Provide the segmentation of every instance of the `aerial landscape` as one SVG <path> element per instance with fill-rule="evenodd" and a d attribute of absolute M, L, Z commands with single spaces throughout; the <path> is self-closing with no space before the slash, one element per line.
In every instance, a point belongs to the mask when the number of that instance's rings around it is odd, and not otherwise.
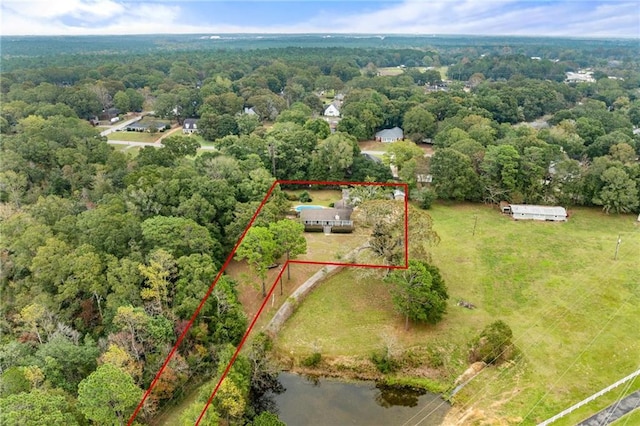
<path fill-rule="evenodd" d="M 63 0 L 58 2 L 5 0 L 0 11 L 0 425 L 89 425 L 406 426 L 429 425 L 640 425 L 640 15 L 636 2 L 615 1 L 356 1 L 340 2 Z"/>

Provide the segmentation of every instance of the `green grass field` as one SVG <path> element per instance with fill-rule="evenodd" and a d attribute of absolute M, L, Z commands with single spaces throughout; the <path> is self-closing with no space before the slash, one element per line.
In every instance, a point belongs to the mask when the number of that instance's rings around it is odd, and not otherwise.
<path fill-rule="evenodd" d="M 515 221 L 484 205 L 436 205 L 430 212 L 442 241 L 433 251 L 433 260 L 445 277 L 451 298 L 446 319 L 436 326 L 412 326 L 408 333 L 403 330 L 401 317 L 392 310 L 386 286 L 379 277 L 356 270 L 347 270 L 324 283 L 301 305 L 277 338 L 278 351 L 304 356 L 318 348 L 326 357 L 363 357 L 391 342 L 401 348 L 433 348 L 444 354 L 443 382 L 450 383 L 467 367 L 466 353 L 469 340 L 491 321 L 502 319 L 513 328 L 515 342 L 525 357 L 512 367 L 487 368 L 456 396 L 450 419 L 472 423 L 486 421 L 533 424 L 546 419 L 636 370 L 640 364 L 640 226 L 632 215 L 608 216 L 595 209 L 574 209 L 567 223 Z M 557 424 L 573 424 L 618 398 L 621 387 Z M 478 308 L 470 311 L 455 305 L 460 298 L 474 303 Z M 622 240 L 617 259 L 613 260 L 618 234 Z"/>
<path fill-rule="evenodd" d="M 118 140 L 134 142 L 155 142 L 164 134 L 159 132 L 154 134 L 147 132 L 119 131 L 121 132 L 114 132 L 107 135 L 107 140 Z"/>

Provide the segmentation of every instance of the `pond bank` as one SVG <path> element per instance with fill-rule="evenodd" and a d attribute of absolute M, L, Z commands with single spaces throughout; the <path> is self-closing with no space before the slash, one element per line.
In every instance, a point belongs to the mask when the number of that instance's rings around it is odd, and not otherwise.
<path fill-rule="evenodd" d="M 441 423 L 450 407 L 448 403 L 438 395 L 404 387 L 380 385 L 372 381 L 346 382 L 334 379 L 313 377 L 309 378 L 291 373 L 280 373 L 279 380 L 287 390 L 283 393 L 274 397 L 279 410 L 279 418 L 289 426 L 301 425 L 318 426 L 327 424 L 374 425 L 399 426 L 406 423 L 428 425 L 437 425 Z"/>

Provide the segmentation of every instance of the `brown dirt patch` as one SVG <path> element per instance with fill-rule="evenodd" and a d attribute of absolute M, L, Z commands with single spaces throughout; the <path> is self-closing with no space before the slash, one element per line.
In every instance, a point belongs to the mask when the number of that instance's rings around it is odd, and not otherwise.
<path fill-rule="evenodd" d="M 255 315 L 263 302 L 260 278 L 253 273 L 245 261 L 239 262 L 234 260 L 230 263 L 225 272 L 238 283 L 238 287 L 239 299 L 250 322 Z M 261 316 L 257 322 L 258 327 L 265 325 L 280 307 L 284 303 L 291 293 L 322 267 L 319 265 L 293 264 L 291 267 L 291 279 L 287 279 L 287 271 L 285 270 L 283 274 L 282 285 L 282 295 L 281 295 L 279 282 L 273 293 L 272 299 L 266 306 Z M 269 270 L 265 282 L 267 293 L 279 274 L 281 267 L 282 266 Z M 284 265 L 286 259 L 280 259 L 279 264 Z"/>
<path fill-rule="evenodd" d="M 358 142 L 361 151 L 386 151 L 388 144 L 372 140 L 369 140 L 365 141 Z"/>

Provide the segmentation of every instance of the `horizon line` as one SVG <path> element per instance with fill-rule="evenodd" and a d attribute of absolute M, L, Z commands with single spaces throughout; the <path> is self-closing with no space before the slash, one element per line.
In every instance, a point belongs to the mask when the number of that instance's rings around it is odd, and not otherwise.
<path fill-rule="evenodd" d="M 62 33 L 40 34 L 0 34 L 0 37 L 31 37 L 35 38 L 58 37 L 101 37 L 124 36 L 198 36 L 235 35 L 266 36 L 355 36 L 382 37 L 427 37 L 431 38 L 444 37 L 474 37 L 495 38 L 499 37 L 520 38 L 568 39 L 581 39 L 585 40 L 594 39 L 617 40 L 615 39 L 632 40 L 640 40 L 640 34 L 627 36 L 621 35 L 610 36 L 602 35 L 547 35 L 525 34 L 489 34 L 467 33 L 391 33 L 369 32 L 332 32 L 328 31 L 294 32 L 220 32 L 210 31 L 212 32 L 141 33 L 85 34 L 66 34 Z"/>

